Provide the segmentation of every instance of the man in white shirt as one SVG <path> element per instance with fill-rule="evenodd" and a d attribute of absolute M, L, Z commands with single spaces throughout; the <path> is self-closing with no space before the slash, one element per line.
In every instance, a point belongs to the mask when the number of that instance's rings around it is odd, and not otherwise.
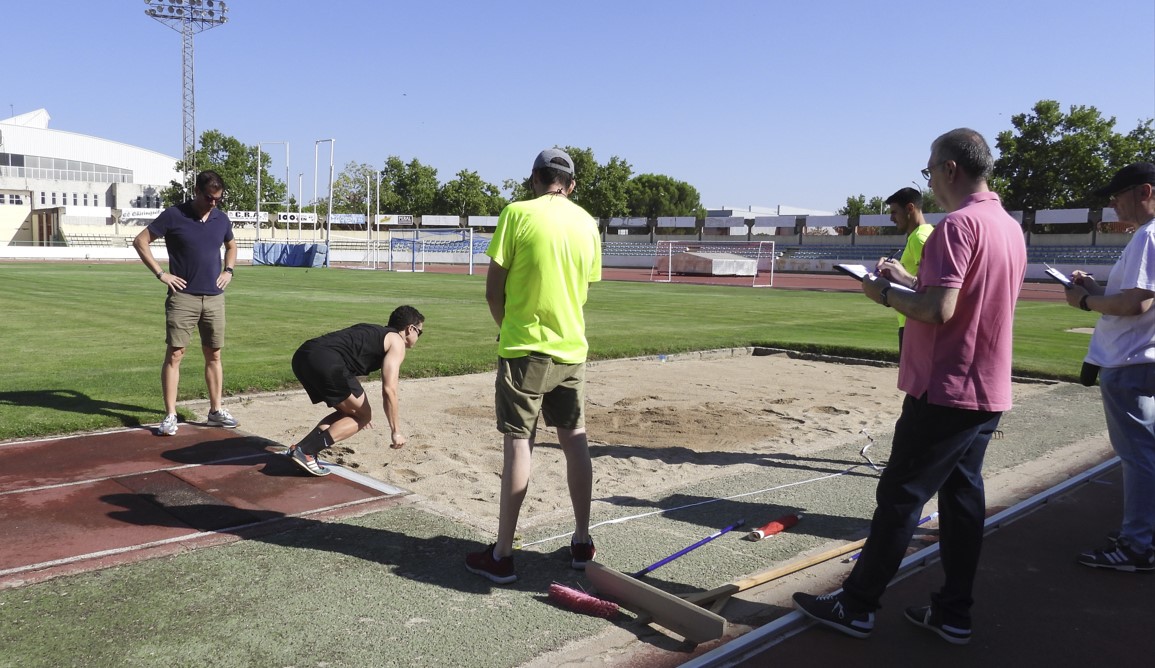
<path fill-rule="evenodd" d="M 1140 161 L 1122 168 L 1096 195 L 1108 197 L 1120 221 L 1138 228 L 1110 273 L 1105 286 L 1081 270 L 1071 273 L 1075 284 L 1065 292 L 1069 305 L 1101 313 L 1089 346 L 1086 363 L 1100 367 L 1099 382 L 1112 447 L 1122 461 L 1124 488 L 1124 513 L 1119 532 L 1109 534 L 1109 546 L 1080 554 L 1078 562 L 1087 566 L 1131 572 L 1155 570 L 1155 550 L 1151 549 L 1155 522 L 1155 309 L 1151 308 L 1155 297 L 1155 164 Z"/>

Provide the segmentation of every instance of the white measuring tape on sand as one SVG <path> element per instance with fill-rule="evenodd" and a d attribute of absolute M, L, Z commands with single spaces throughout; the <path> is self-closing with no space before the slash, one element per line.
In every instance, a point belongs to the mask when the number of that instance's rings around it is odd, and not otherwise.
<path fill-rule="evenodd" d="M 730 500 L 785 489 L 790 487 L 813 483 L 847 474 L 862 466 L 856 465 L 839 472 L 809 479 L 725 497 L 710 499 L 672 508 L 653 511 L 599 522 L 590 526 L 590 530 L 607 525 L 621 523 L 654 515 L 669 513 L 716 502 Z M 525 543 L 520 544 L 516 549 L 524 549 L 536 545 L 566 538 L 572 536 L 573 531 Z"/>

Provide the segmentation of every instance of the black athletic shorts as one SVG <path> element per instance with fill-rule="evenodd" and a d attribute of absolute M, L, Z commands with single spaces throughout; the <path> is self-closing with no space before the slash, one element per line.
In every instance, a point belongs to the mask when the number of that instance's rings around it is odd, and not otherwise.
<path fill-rule="evenodd" d="M 292 369 L 313 403 L 324 403 L 332 408 L 352 395 L 358 397 L 364 394 L 364 390 L 357 378 L 348 371 L 340 355 L 331 350 L 306 343 L 297 350 L 292 359 Z"/>

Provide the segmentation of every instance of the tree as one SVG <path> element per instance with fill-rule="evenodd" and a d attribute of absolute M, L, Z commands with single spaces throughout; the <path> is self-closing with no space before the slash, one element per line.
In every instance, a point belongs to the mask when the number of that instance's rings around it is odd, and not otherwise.
<path fill-rule="evenodd" d="M 882 197 L 878 196 L 872 197 L 868 202 L 865 195 L 861 194 L 855 196 L 848 196 L 845 205 L 836 211 L 836 215 L 851 216 L 858 216 L 866 214 L 875 214 L 888 213 L 889 210 Z"/>
<path fill-rule="evenodd" d="M 533 193 L 529 184 L 530 180 L 528 178 L 520 181 L 516 179 L 504 179 L 502 186 L 502 190 L 508 192 L 508 202 L 524 201 L 533 198 Z"/>
<path fill-rule="evenodd" d="M 591 148 L 582 149 L 568 146 L 563 149 L 569 154 L 574 161 L 577 184 L 572 199 L 595 218 L 609 218 L 626 216 L 629 211 L 628 191 L 633 169 L 629 163 L 617 156 L 612 156 L 605 165 L 598 165 Z"/>
<path fill-rule="evenodd" d="M 928 188 L 921 191 L 922 195 L 922 208 L 923 213 L 940 213 L 944 211 L 938 203 L 934 194 L 933 191 Z M 992 189 L 996 190 L 992 184 Z"/>
<path fill-rule="evenodd" d="M 463 169 L 457 173 L 456 178 L 442 185 L 438 192 L 434 210 L 439 214 L 464 216 L 473 215 L 497 215 L 508 202 L 502 195 L 496 186 L 482 180 L 477 172 Z"/>
<path fill-rule="evenodd" d="M 372 198 L 373 191 L 378 175 L 376 168 L 366 163 L 348 162 L 333 183 L 333 213 L 362 213 L 366 212 L 367 200 L 371 212 L 376 203 Z"/>
<path fill-rule="evenodd" d="M 220 208 L 228 210 L 252 211 L 256 209 L 257 195 L 256 191 L 258 152 L 258 147 L 245 145 L 236 138 L 225 135 L 217 130 L 209 130 L 202 134 L 195 156 L 196 171 L 213 170 L 219 173 L 226 185 L 225 198 Z M 268 170 L 270 159 L 268 154 L 261 151 L 261 202 L 283 202 L 287 189 L 285 183 L 276 179 Z M 183 184 L 173 181 L 160 193 L 166 206 L 178 204 L 192 197 L 192 193 L 186 193 Z M 277 204 L 262 204 L 261 211 L 279 212 L 283 206 Z M 176 172 L 184 174 L 187 165 L 183 159 L 176 163 Z"/>
<path fill-rule="evenodd" d="M 596 218 L 606 218 L 626 216 L 629 211 L 628 197 L 627 193 L 632 172 L 632 168 L 629 163 L 617 156 L 613 156 L 605 165 L 600 165 L 594 157 L 592 149 L 567 146 L 562 148 L 574 161 L 576 187 L 570 199 Z M 503 182 L 503 189 L 509 192 L 509 201 L 523 201 L 534 197 L 529 177 L 522 180 L 508 179 Z"/>
<path fill-rule="evenodd" d="M 417 215 L 432 214 L 440 187 L 437 178 L 437 169 L 424 165 L 415 158 L 405 165 L 398 156 L 389 156 L 381 173 L 381 212 Z"/>
<path fill-rule="evenodd" d="M 1072 106 L 1065 115 L 1056 100 L 1042 100 L 1035 104 L 1031 112 L 1012 116 L 1013 129 L 999 133 L 996 144 L 1001 154 L 995 164 L 994 176 L 1004 180 L 1000 193 L 1004 206 L 1010 210 L 1023 209 L 1082 208 L 1103 205 L 1090 194 L 1096 188 L 1107 182 L 1116 170 L 1126 164 L 1155 157 L 1155 133 L 1150 118 L 1125 135 L 1114 132 L 1115 117 L 1104 119 L 1094 106 Z"/>
<path fill-rule="evenodd" d="M 651 218 L 665 216 L 687 216 L 704 217 L 705 212 L 700 203 L 700 196 L 697 190 L 688 183 L 661 174 L 642 174 L 630 180 L 627 192 L 629 215 Z"/>

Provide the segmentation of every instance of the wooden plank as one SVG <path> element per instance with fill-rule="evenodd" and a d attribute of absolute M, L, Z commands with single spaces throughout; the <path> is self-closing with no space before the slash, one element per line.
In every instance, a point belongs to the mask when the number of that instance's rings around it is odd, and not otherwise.
<path fill-rule="evenodd" d="M 647 614 L 658 624 L 694 643 L 700 643 L 723 637 L 727 620 L 690 602 L 594 561 L 587 563 L 586 574 L 599 593 L 614 598 L 627 607 Z"/>
<path fill-rule="evenodd" d="M 816 555 L 728 583 L 707 591 L 686 595 L 684 600 L 701 605 L 705 605 L 718 599 L 731 596 L 735 594 L 785 576 L 814 565 L 843 555 L 861 548 L 865 543 L 865 538 L 857 541 L 825 551 Z"/>

